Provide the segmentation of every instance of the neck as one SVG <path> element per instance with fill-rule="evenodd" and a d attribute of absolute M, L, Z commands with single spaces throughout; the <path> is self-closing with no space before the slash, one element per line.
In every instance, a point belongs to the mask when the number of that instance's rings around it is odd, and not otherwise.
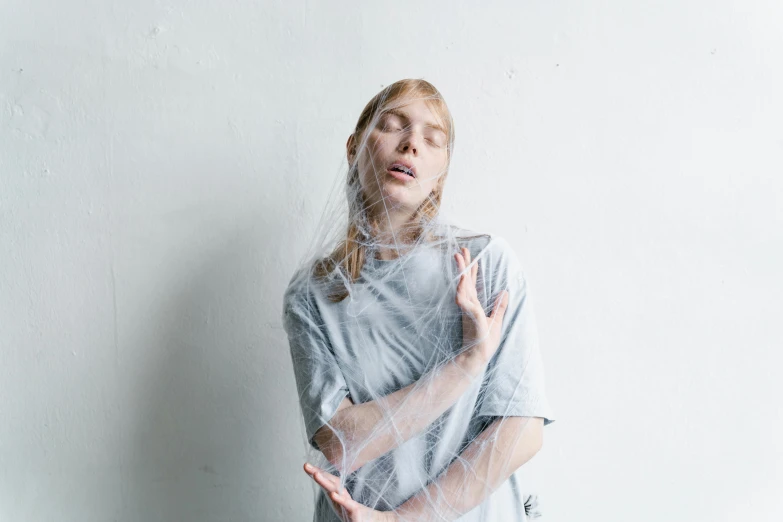
<path fill-rule="evenodd" d="M 373 240 L 377 242 L 379 258 L 383 260 L 391 260 L 397 258 L 404 252 L 412 224 L 412 216 L 409 210 L 401 209 L 394 210 L 390 209 L 382 215 L 375 217 L 373 228 Z"/>

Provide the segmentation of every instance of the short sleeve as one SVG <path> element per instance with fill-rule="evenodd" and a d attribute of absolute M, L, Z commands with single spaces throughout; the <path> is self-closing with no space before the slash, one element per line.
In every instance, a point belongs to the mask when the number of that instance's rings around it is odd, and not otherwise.
<path fill-rule="evenodd" d="M 350 393 L 330 345 L 314 299 L 310 294 L 289 285 L 284 297 L 283 322 L 288 338 L 302 414 L 304 419 L 307 437 L 311 445 L 318 449 L 312 438 L 319 429 L 330 421 L 342 401 Z"/>
<path fill-rule="evenodd" d="M 478 407 L 478 416 L 511 416 L 542 417 L 546 426 L 555 420 L 546 396 L 544 373 L 534 313 L 526 277 L 515 254 L 506 241 L 495 237 L 488 247 L 488 268 L 484 270 L 485 284 L 489 291 L 488 297 L 489 309 L 494 305 L 494 300 L 501 290 L 509 289 L 509 303 L 503 321 L 500 345 L 488 367 Z"/>

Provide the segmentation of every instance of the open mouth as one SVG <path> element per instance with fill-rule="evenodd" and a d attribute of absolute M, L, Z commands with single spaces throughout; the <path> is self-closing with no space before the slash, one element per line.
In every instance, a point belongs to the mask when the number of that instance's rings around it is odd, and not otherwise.
<path fill-rule="evenodd" d="M 399 172 L 407 175 L 411 177 L 415 177 L 415 173 L 412 169 L 400 164 L 396 163 L 390 166 L 388 170 Z"/>

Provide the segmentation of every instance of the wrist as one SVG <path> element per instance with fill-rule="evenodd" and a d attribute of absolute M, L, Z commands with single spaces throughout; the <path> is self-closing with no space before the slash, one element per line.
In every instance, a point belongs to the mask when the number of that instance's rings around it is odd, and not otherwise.
<path fill-rule="evenodd" d="M 465 349 L 455 357 L 454 361 L 461 369 L 474 376 L 477 376 L 485 368 L 489 361 L 488 359 L 478 345 L 476 345 Z"/>

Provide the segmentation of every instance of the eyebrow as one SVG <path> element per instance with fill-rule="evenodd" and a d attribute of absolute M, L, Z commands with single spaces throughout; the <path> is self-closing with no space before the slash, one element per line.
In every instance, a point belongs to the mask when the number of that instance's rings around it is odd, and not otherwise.
<path fill-rule="evenodd" d="M 410 118 L 403 112 L 397 109 L 389 109 L 383 114 L 388 114 L 396 116 L 406 121 L 410 121 Z M 448 132 L 446 130 L 442 125 L 430 122 L 427 122 L 423 125 L 427 128 L 429 128 L 443 132 L 444 134 L 448 136 Z"/>

